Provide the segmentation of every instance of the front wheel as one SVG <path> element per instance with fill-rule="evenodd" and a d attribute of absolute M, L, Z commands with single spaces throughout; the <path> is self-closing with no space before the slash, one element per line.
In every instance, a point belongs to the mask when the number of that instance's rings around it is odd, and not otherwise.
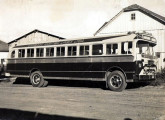
<path fill-rule="evenodd" d="M 110 90 L 119 92 L 125 89 L 127 85 L 125 77 L 122 72 L 118 71 L 114 71 L 110 73 L 107 78 L 107 85 Z"/>
<path fill-rule="evenodd" d="M 33 72 L 30 76 L 30 80 L 32 84 L 33 87 L 42 87 L 43 86 L 45 81 L 44 81 L 42 73 L 38 71 Z"/>

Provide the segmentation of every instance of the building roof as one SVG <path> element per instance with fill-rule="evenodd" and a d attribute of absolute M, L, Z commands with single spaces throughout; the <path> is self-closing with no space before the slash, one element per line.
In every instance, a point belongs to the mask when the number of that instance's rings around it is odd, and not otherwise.
<path fill-rule="evenodd" d="M 61 39 L 65 39 L 65 38 L 58 36 L 45 32 L 41 31 L 37 29 L 36 29 L 32 31 L 14 40 L 8 43 L 9 44 L 10 44 L 19 40 L 33 33 L 39 32 L 40 33 L 45 34 L 49 36 L 55 37 Z"/>
<path fill-rule="evenodd" d="M 98 29 L 94 34 L 95 35 L 99 32 L 106 26 L 111 22 L 119 15 L 124 12 L 135 11 L 139 11 L 152 18 L 156 20 L 164 25 L 165 25 L 165 17 L 162 16 L 147 9 L 136 4 L 132 4 L 134 5 L 131 5 L 121 10 L 117 15 L 113 17 L 110 21 L 106 22 L 106 24 L 105 24 Z"/>
<path fill-rule="evenodd" d="M 0 52 L 8 52 L 9 50 L 8 44 L 0 40 Z"/>
<path fill-rule="evenodd" d="M 149 10 L 136 4 L 134 4 L 125 8 L 124 9 L 123 11 L 125 12 L 132 11 L 136 11 L 137 10 L 143 13 L 156 20 L 164 25 L 165 25 L 165 17 L 164 17 Z"/>

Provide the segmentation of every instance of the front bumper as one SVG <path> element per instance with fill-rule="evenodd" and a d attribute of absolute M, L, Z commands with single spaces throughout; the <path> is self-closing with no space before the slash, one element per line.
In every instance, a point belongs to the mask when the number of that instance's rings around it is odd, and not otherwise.
<path fill-rule="evenodd" d="M 156 79 L 156 75 L 134 75 L 133 77 L 134 81 L 152 81 Z"/>

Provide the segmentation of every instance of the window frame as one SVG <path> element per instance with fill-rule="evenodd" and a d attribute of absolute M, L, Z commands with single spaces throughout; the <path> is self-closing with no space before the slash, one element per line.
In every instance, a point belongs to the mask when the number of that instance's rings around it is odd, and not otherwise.
<path fill-rule="evenodd" d="M 77 45 L 73 46 L 68 46 L 67 49 L 67 56 L 77 56 Z M 76 50 L 75 55 L 73 50 L 74 49 L 75 46 Z M 71 52 L 70 53 L 72 54 L 69 54 L 69 48 L 71 48 Z"/>
<path fill-rule="evenodd" d="M 132 21 L 136 20 L 136 14 L 135 13 L 131 13 L 131 19 Z"/>
<path fill-rule="evenodd" d="M 106 55 L 117 55 L 119 54 L 119 43 L 107 43 L 106 46 Z M 111 53 L 109 54 L 107 52 L 107 45 L 111 45 Z M 117 54 L 116 51 L 114 54 L 113 52 L 114 48 L 113 50 L 113 47 L 115 45 L 117 45 L 117 49 L 114 50 L 118 50 Z"/>
<path fill-rule="evenodd" d="M 33 48 L 27 48 L 27 58 L 31 58 L 34 57 L 35 49 Z M 30 50 L 30 56 L 28 56 L 28 50 Z M 32 54 L 32 49 L 33 51 L 33 57 Z"/>
<path fill-rule="evenodd" d="M 104 54 L 103 47 L 104 47 L 103 43 L 99 43 L 97 44 L 92 44 L 92 56 L 97 55 L 103 55 Z M 95 45 L 96 46 L 97 45 L 102 45 L 102 53 L 100 54 L 94 54 L 94 49 L 93 51 Z"/>
<path fill-rule="evenodd" d="M 18 49 L 18 58 L 25 58 L 25 49 Z M 24 50 L 24 55 L 23 53 Z M 20 51 L 20 55 L 19 53 Z"/>
<path fill-rule="evenodd" d="M 44 48 L 42 47 L 40 48 L 36 48 L 36 57 L 40 57 L 44 57 Z M 37 49 L 39 49 L 39 54 L 37 54 Z M 41 54 L 41 48 L 43 51 L 42 50 L 43 54 Z M 38 56 L 38 55 L 39 55 L 40 56 Z M 41 56 L 41 55 L 42 55 L 43 56 Z"/>
<path fill-rule="evenodd" d="M 64 57 L 65 56 L 65 52 L 66 50 L 65 46 L 61 46 L 57 47 L 56 48 L 56 57 Z M 62 48 L 64 48 L 63 56 L 62 54 L 61 50 L 62 52 Z M 59 53 L 60 53 L 58 56 L 58 48 L 60 49 Z"/>
<path fill-rule="evenodd" d="M 46 57 L 54 57 L 54 52 L 54 47 L 46 47 Z M 51 53 L 52 51 L 53 51 L 53 53 Z M 47 50 L 48 50 L 48 51 L 47 52 Z M 48 54 L 47 55 L 47 53 L 48 53 Z M 52 49 L 53 49 L 53 50 L 52 50 Z"/>
<path fill-rule="evenodd" d="M 82 56 L 89 56 L 90 52 L 90 46 L 88 45 L 80 45 L 79 48 L 79 55 Z M 83 50 L 82 53 L 84 54 L 81 54 L 81 46 L 82 48 L 83 46 Z M 88 54 L 86 54 L 86 51 L 88 51 Z M 88 49 L 85 48 L 88 47 Z"/>
<path fill-rule="evenodd" d="M 123 55 L 129 55 L 133 54 L 133 51 L 131 53 L 131 50 L 129 54 L 129 43 L 131 43 L 132 49 L 133 50 L 133 42 L 131 41 L 124 41 L 126 42 L 121 42 L 121 53 Z M 127 47 L 126 50 L 128 50 L 124 52 L 126 53 L 122 53 L 122 50 L 126 49 L 124 47 L 123 45 L 125 45 L 122 43 L 127 43 Z"/>
<path fill-rule="evenodd" d="M 14 49 L 11 53 L 11 57 L 10 55 L 11 58 L 16 58 L 16 51 Z M 14 54 L 13 55 L 13 53 L 14 53 Z"/>

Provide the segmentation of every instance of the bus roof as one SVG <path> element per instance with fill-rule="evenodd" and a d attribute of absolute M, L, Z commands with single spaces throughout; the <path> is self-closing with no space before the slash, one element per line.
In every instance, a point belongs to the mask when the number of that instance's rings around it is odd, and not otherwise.
<path fill-rule="evenodd" d="M 126 40 L 131 41 L 129 40 L 133 41 L 135 39 L 139 39 L 154 43 L 156 42 L 154 41 L 156 41 L 154 37 L 153 37 L 149 34 L 145 35 L 147 34 L 137 33 L 128 33 L 126 34 L 111 35 L 101 36 L 96 36 L 92 37 L 80 38 L 67 39 L 61 40 L 55 42 L 43 43 L 34 44 L 24 45 L 15 46 L 14 48 L 25 47 L 41 46 L 57 45 L 70 44 L 79 43 L 94 42 L 105 41 L 103 40 L 108 41 L 110 40 L 115 41 L 120 40 L 121 42 L 123 38 Z"/>

